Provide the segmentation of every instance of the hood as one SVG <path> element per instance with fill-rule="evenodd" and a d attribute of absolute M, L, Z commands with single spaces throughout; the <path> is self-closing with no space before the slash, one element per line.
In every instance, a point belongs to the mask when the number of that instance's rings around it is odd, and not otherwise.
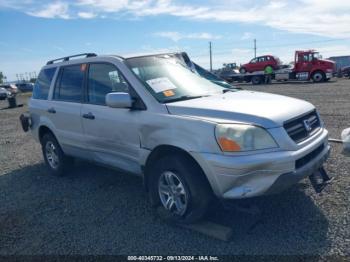
<path fill-rule="evenodd" d="M 333 71 L 337 71 L 336 70 L 335 62 L 331 60 L 323 59 L 319 59 L 321 60 L 318 60 L 320 65 L 326 66 L 326 69 L 332 69 Z"/>
<path fill-rule="evenodd" d="M 166 104 L 170 114 L 194 117 L 219 123 L 235 123 L 240 122 L 253 124 L 269 128 L 280 127 L 286 121 L 308 112 L 314 110 L 314 106 L 306 101 L 283 96 L 265 93 L 249 91 L 238 91 L 236 92 L 228 92 L 224 94 L 216 95 L 189 100 L 170 103 Z"/>
<path fill-rule="evenodd" d="M 326 62 L 331 64 L 335 64 L 335 61 L 327 59 L 321 59 L 318 61 Z"/>
<path fill-rule="evenodd" d="M 336 63 L 334 61 L 325 59 L 322 59 L 318 60 L 320 64 L 321 65 L 325 65 L 329 67 L 331 69 L 335 69 L 335 67 Z"/>

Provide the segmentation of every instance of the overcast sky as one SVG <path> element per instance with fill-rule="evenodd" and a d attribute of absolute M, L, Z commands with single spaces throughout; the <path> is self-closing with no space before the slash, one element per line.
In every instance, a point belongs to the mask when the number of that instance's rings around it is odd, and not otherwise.
<path fill-rule="evenodd" d="M 283 62 L 291 62 L 295 49 L 318 49 L 325 57 L 350 54 L 350 1 L 330 0 L 262 0 L 258 1 L 248 0 L 137 0 L 80 0 L 70 1 L 0 0 L 0 23 L 1 27 L 0 48 L 0 70 L 11 80 L 16 80 L 16 74 L 37 71 L 50 59 L 83 52 L 95 52 L 99 54 L 123 54 L 186 50 L 192 59 L 207 68 L 209 67 L 208 42 L 212 40 L 214 69 L 225 63 L 232 62 L 243 63 L 248 61 L 254 56 L 253 47 L 253 39 L 257 38 L 258 55 L 272 54 L 280 57 Z"/>

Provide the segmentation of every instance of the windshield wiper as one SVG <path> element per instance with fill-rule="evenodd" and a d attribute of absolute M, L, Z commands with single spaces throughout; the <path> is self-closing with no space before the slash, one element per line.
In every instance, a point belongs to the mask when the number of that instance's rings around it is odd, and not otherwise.
<path fill-rule="evenodd" d="M 182 101 L 194 99 L 200 98 L 205 96 L 201 95 L 195 96 L 183 95 L 185 96 L 181 96 L 176 98 L 165 100 L 164 103 L 169 103 L 173 102 Z"/>

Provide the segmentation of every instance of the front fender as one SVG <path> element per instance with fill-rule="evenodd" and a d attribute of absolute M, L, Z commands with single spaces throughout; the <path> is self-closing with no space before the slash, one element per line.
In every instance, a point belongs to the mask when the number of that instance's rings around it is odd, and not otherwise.
<path fill-rule="evenodd" d="M 141 147 L 151 150 L 160 145 L 169 145 L 177 147 L 189 152 L 193 151 L 198 152 L 220 152 L 220 151 L 215 138 L 215 123 L 194 119 L 190 117 L 171 115 L 159 116 L 153 118 L 152 124 L 146 123 L 141 126 L 140 131 L 140 139 Z"/>

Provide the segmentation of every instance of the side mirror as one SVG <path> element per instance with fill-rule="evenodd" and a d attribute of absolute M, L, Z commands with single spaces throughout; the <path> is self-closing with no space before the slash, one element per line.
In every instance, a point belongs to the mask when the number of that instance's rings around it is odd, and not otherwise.
<path fill-rule="evenodd" d="M 133 104 L 133 101 L 131 97 L 128 93 L 119 92 L 115 92 L 113 93 L 108 93 L 106 96 L 106 105 L 112 108 L 131 108 Z"/>

